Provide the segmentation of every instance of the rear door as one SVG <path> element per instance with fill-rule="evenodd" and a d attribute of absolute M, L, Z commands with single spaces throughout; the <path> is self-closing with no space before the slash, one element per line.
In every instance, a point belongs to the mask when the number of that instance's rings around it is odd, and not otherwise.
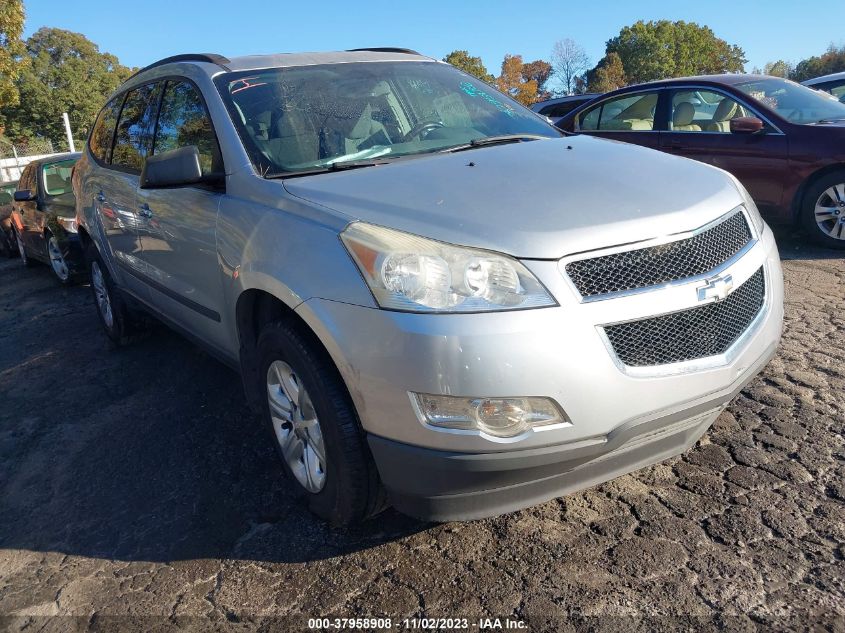
<path fill-rule="evenodd" d="M 788 160 L 788 144 L 786 136 L 762 117 L 746 103 L 721 90 L 701 86 L 678 88 L 669 91 L 670 112 L 668 129 L 660 134 L 660 148 L 665 151 L 704 162 L 726 170 L 738 178 L 748 190 L 758 205 L 764 207 L 775 207 L 780 205 L 783 192 L 783 176 Z M 764 130 L 754 134 L 733 134 L 730 130 L 730 119 L 752 115 L 764 120 Z"/>
<path fill-rule="evenodd" d="M 601 101 L 586 109 L 577 118 L 577 129 L 582 133 L 636 144 L 656 149 L 659 144 L 659 132 L 655 122 L 658 114 L 659 97 L 662 90 L 654 89 L 622 94 Z"/>
<path fill-rule="evenodd" d="M 140 256 L 141 249 L 137 203 L 137 190 L 143 161 L 149 150 L 150 139 L 149 130 L 158 102 L 158 84 L 147 84 L 128 91 L 122 105 L 114 134 L 114 140 L 108 161 L 100 175 L 100 185 L 94 193 L 95 203 L 113 261 L 117 264 L 122 285 L 144 301 L 148 299 L 147 287 L 143 280 L 146 271 Z"/>
<path fill-rule="evenodd" d="M 192 82 L 185 80 L 168 80 L 164 88 L 157 122 L 154 129 L 153 156 L 188 146 L 197 146 L 203 175 L 211 180 L 206 183 L 157 189 L 139 189 L 137 203 L 140 214 L 141 256 L 149 283 L 152 303 L 160 312 L 213 345 L 224 347 L 221 319 L 223 295 L 216 243 L 216 231 L 218 207 L 225 189 L 222 177 L 224 171 L 218 141 L 201 92 Z"/>

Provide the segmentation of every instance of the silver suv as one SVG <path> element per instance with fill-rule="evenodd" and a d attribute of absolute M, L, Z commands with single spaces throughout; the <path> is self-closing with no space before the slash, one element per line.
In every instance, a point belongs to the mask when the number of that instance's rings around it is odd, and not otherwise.
<path fill-rule="evenodd" d="M 318 515 L 341 525 L 362 519 L 391 503 L 402 512 L 432 520 L 472 519 L 518 509 L 601 482 L 687 450 L 774 354 L 781 334 L 783 284 L 775 241 L 743 186 L 722 170 L 642 148 L 588 137 L 566 137 L 515 101 L 450 66 L 401 48 L 245 57 L 186 55 L 160 61 L 132 76 L 101 111 L 74 176 L 80 237 L 86 246 L 98 314 L 109 337 L 118 343 L 129 339 L 139 310 L 151 313 L 197 341 L 240 372 L 249 402 L 260 409 L 283 466 Z"/>

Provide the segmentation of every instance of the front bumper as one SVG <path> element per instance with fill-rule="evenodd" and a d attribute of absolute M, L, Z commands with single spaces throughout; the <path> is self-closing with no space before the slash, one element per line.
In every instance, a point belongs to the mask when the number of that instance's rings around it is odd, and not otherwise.
<path fill-rule="evenodd" d="M 726 405 L 773 356 L 777 348 L 776 342 L 765 355 L 723 395 L 691 406 L 683 411 L 636 424 L 623 425 L 604 436 L 543 448 L 485 454 L 448 452 L 416 447 L 372 435 L 368 436 L 369 444 L 394 507 L 403 513 L 425 520 L 439 521 L 470 520 L 493 516 L 520 509 L 593 486 L 675 456 L 687 450 L 702 436 Z"/>
<path fill-rule="evenodd" d="M 724 362 L 652 374 L 630 373 L 619 367 L 598 326 L 693 307 L 699 281 L 607 301 L 582 304 L 555 262 L 525 262 L 557 299 L 560 307 L 501 313 L 434 315 L 398 313 L 318 299 L 308 300 L 296 309 L 320 337 L 341 372 L 356 407 L 384 483 L 397 507 L 419 517 L 444 519 L 483 516 L 517 508 L 594 484 L 679 453 L 696 441 L 731 398 L 761 370 L 775 352 L 781 333 L 783 314 L 783 285 L 778 252 L 771 232 L 767 227 L 754 247 L 729 267 L 737 288 L 763 266 L 767 284 L 766 302 L 758 320 Z M 476 397 L 552 397 L 568 415 L 572 424 L 535 429 L 514 438 L 496 438 L 469 431 L 435 429 L 420 422 L 409 401 L 411 392 Z"/>

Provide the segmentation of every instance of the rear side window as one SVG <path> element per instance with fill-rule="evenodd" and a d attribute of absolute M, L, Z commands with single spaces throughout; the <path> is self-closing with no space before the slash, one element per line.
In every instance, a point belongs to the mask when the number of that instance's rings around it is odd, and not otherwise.
<path fill-rule="evenodd" d="M 155 94 L 155 84 L 150 84 L 128 91 L 120 116 L 116 131 L 111 164 L 131 172 L 140 173 L 149 149 L 149 137 L 148 133 L 151 119 L 154 112 Z"/>
<path fill-rule="evenodd" d="M 654 129 L 654 119 L 658 96 L 656 92 L 632 95 L 626 95 L 606 101 L 581 116 L 580 129 L 590 131 L 598 130 L 615 131 L 650 131 Z"/>
<path fill-rule="evenodd" d="M 219 147 L 211 121 L 202 99 L 197 89 L 189 83 L 168 81 L 165 87 L 155 133 L 153 154 L 159 154 L 192 145 L 197 147 L 203 175 L 219 174 L 223 171 Z"/>
<path fill-rule="evenodd" d="M 89 143 L 89 148 L 95 158 L 99 161 L 108 163 L 110 159 L 111 149 L 115 126 L 119 115 L 124 95 L 119 95 L 112 100 L 101 110 L 90 136 Z"/>

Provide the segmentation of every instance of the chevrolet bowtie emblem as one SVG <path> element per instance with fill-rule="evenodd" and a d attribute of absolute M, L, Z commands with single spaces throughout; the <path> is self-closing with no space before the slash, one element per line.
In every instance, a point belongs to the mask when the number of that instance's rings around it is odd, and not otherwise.
<path fill-rule="evenodd" d="M 708 301 L 714 301 L 716 302 L 724 300 L 733 291 L 733 280 L 730 274 L 722 276 L 718 276 L 707 280 L 705 285 L 696 288 L 699 302 Z"/>

